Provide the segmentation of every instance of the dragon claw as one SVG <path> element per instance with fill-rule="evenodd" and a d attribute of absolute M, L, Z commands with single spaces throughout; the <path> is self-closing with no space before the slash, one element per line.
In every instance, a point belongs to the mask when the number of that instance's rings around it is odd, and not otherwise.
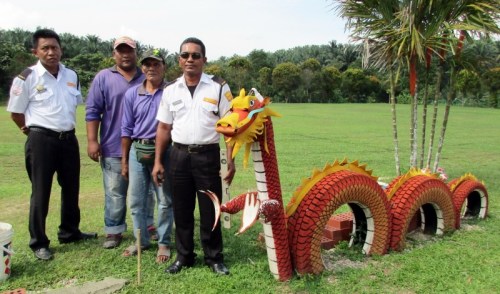
<path fill-rule="evenodd" d="M 257 220 L 259 215 L 260 207 L 260 201 L 256 193 L 247 193 L 245 199 L 245 206 L 243 211 L 242 222 L 241 226 L 236 235 L 241 234 L 251 227 Z"/>

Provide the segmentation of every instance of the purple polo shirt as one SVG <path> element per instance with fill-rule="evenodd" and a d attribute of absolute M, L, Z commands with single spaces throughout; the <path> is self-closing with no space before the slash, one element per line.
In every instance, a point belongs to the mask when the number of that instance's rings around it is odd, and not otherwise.
<path fill-rule="evenodd" d="M 116 66 L 102 70 L 96 75 L 91 85 L 86 102 L 86 121 L 100 121 L 100 138 L 101 152 L 103 157 L 122 157 L 121 146 L 121 132 L 122 110 L 122 102 L 126 91 L 130 88 L 141 84 L 144 80 L 144 76 L 140 68 L 138 68 L 135 76 L 129 83 L 117 70 Z"/>
<path fill-rule="evenodd" d="M 123 112 L 121 130 L 121 137 L 129 137 L 133 139 L 155 139 L 158 121 L 156 120 L 156 116 L 162 96 L 165 83 L 164 81 L 159 89 L 153 94 L 147 92 L 145 88 L 145 80 L 142 84 L 130 88 L 125 94 L 123 105 Z"/>

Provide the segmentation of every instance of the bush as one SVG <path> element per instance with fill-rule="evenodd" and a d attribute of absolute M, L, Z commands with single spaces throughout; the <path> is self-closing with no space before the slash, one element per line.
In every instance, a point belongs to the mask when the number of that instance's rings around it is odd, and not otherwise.
<path fill-rule="evenodd" d="M 407 92 L 401 92 L 396 98 L 397 105 L 398 104 L 410 104 L 411 102 L 411 95 Z"/>

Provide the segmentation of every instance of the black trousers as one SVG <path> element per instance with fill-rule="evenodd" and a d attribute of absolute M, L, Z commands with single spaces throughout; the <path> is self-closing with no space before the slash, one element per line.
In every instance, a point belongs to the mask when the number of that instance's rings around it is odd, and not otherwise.
<path fill-rule="evenodd" d="M 202 190 L 209 190 L 217 194 L 220 201 L 221 199 L 222 189 L 220 173 L 220 151 L 218 148 L 196 153 L 191 153 L 187 150 L 177 148 L 173 145 L 170 156 L 169 177 L 171 182 L 175 227 L 175 234 L 177 254 L 177 260 L 187 264 L 193 264 L 196 256 L 194 252 L 194 226 L 195 224 L 194 213 L 196 202 L 196 197 L 198 199 L 200 218 L 200 237 L 203 250 L 205 263 L 209 265 L 223 262 L 223 244 L 220 220 L 218 220 L 217 226 L 213 232 L 212 229 L 215 217 L 215 211 L 212 201 L 207 196 L 197 191 Z"/>
<path fill-rule="evenodd" d="M 29 246 L 33 250 L 49 246 L 50 242 L 46 234 L 46 218 L 48 213 L 51 190 L 53 179 L 53 175 L 57 172 L 57 181 L 61 188 L 61 219 L 58 234 L 58 240 L 70 240 L 78 238 L 81 233 L 79 229 L 80 217 L 79 202 L 78 204 L 79 194 L 80 162 L 79 147 L 77 139 L 74 133 L 60 138 L 50 134 L 51 130 L 46 133 L 31 130 L 29 134 L 25 146 L 25 161 L 26 169 L 32 185 L 32 192 L 30 202 L 29 224 L 30 240 Z"/>

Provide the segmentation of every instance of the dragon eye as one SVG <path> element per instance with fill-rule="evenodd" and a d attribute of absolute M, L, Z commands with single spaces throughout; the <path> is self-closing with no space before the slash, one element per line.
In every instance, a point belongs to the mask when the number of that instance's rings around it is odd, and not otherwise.
<path fill-rule="evenodd" d="M 255 103 L 255 101 L 254 100 L 250 100 L 249 104 L 251 108 L 252 107 L 253 107 Z"/>

